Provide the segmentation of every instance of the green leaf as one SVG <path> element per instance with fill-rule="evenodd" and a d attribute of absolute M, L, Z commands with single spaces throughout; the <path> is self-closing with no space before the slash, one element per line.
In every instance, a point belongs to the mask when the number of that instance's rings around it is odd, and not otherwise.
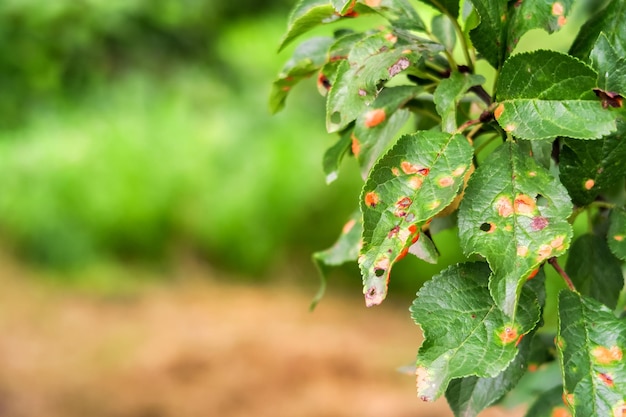
<path fill-rule="evenodd" d="M 626 157 L 626 122 L 618 118 L 616 132 L 600 140 L 592 141 L 584 141 L 569 139 L 564 139 L 564 145 L 560 153 L 560 161 L 559 165 L 561 181 L 568 191 L 574 203 L 579 206 L 585 206 L 593 202 L 599 194 L 612 187 L 622 178 L 626 175 L 626 165 L 624 161 Z"/>
<path fill-rule="evenodd" d="M 351 138 L 353 129 L 348 128 L 343 132 L 341 133 L 340 138 L 333 146 L 327 149 L 323 157 L 323 169 L 326 176 L 326 183 L 329 184 L 336 180 L 338 176 L 339 167 L 345 155 L 351 147 Z"/>
<path fill-rule="evenodd" d="M 340 235 L 336 242 L 328 249 L 313 254 L 313 260 L 317 268 L 320 275 L 320 287 L 311 304 L 310 309 L 314 309 L 324 295 L 326 287 L 326 277 L 329 267 L 334 266 L 338 266 L 344 263 L 357 260 L 362 230 L 362 220 L 360 211 L 356 210 L 350 217 L 343 227 Z"/>
<path fill-rule="evenodd" d="M 593 49 L 590 54 L 591 66 L 595 69 L 598 74 L 598 87 L 605 92 L 614 92 L 626 97 L 626 59 L 623 53 L 620 55 L 610 43 L 605 34 L 601 33 L 596 42 Z"/>
<path fill-rule="evenodd" d="M 626 321 L 618 319 L 610 309 L 595 300 L 564 289 L 559 295 L 559 332 L 557 338 L 557 347 L 564 372 L 564 397 L 576 416 L 622 416 L 626 408 L 626 362 L 623 357 L 623 352 L 626 345 Z"/>
<path fill-rule="evenodd" d="M 490 290 L 498 306 L 508 315 L 514 316 L 520 289 L 527 277 L 546 259 L 566 253 L 573 231 L 567 220 L 572 211 L 572 206 L 565 189 L 546 169 L 537 164 L 535 160 L 520 150 L 519 146 L 512 142 L 507 142 L 497 149 L 476 171 L 471 177 L 459 210 L 459 236 L 466 255 L 477 253 L 485 256 L 493 271 L 490 281 Z"/>
<path fill-rule="evenodd" d="M 419 292 L 410 309 L 413 320 L 423 328 L 424 340 L 419 350 L 417 360 L 417 384 L 418 396 L 426 401 L 431 401 L 439 397 L 447 387 L 451 379 L 474 375 L 482 377 L 495 377 L 508 366 L 518 353 L 517 344 L 519 337 L 531 331 L 539 320 L 539 307 L 532 291 L 527 289 L 522 292 L 519 312 L 513 322 L 495 305 L 489 291 L 487 284 L 490 271 L 487 265 L 482 263 L 467 263 L 450 267 L 426 282 Z"/>
<path fill-rule="evenodd" d="M 446 132 L 452 133 L 457 129 L 456 116 L 456 108 L 462 97 L 466 94 L 470 87 L 484 83 L 485 79 L 483 76 L 463 73 L 455 71 L 447 78 L 442 80 L 437 87 L 434 93 L 434 100 L 438 114 L 442 117 L 442 130 Z"/>
<path fill-rule="evenodd" d="M 566 23 L 566 17 L 571 10 L 574 0 L 554 0 L 552 1 L 518 1 L 511 3 L 507 19 L 508 23 L 508 46 L 507 53 L 512 52 L 523 34 L 532 29 L 540 28 L 550 33 L 557 31 Z"/>
<path fill-rule="evenodd" d="M 331 4 L 332 4 L 336 12 L 340 14 L 341 15 L 351 12 L 354 7 L 356 3 L 356 0 L 331 0 Z"/>
<path fill-rule="evenodd" d="M 624 278 L 622 273 L 621 264 L 610 251 L 605 237 L 588 234 L 584 234 L 575 240 L 570 250 L 565 270 L 580 293 L 587 295 L 614 309 L 616 307 L 620 292 L 624 285 Z"/>
<path fill-rule="evenodd" d="M 292 56 L 282 69 L 278 77 L 273 84 L 270 96 L 270 110 L 275 113 L 281 110 L 284 106 L 286 98 L 292 87 L 302 80 L 308 78 L 322 67 L 327 59 L 327 54 L 330 47 L 333 42 L 333 38 L 327 37 L 314 37 L 300 44 L 295 50 Z"/>
<path fill-rule="evenodd" d="M 621 260 L 626 261 L 626 212 L 623 208 L 613 209 L 610 218 L 610 224 L 607 238 L 609 247 L 613 254 Z"/>
<path fill-rule="evenodd" d="M 610 0 L 604 8 L 600 10 L 582 26 L 569 52 L 572 55 L 581 59 L 586 60 L 593 48 L 599 36 L 603 31 L 607 37 L 609 42 L 623 58 L 626 53 L 626 27 L 624 23 L 626 20 L 626 2 L 623 0 Z"/>
<path fill-rule="evenodd" d="M 459 6 L 460 0 L 420 0 L 424 3 L 429 5 L 445 14 L 449 15 L 457 19 L 459 15 Z"/>
<path fill-rule="evenodd" d="M 302 34 L 321 24 L 327 23 L 338 20 L 341 17 L 336 13 L 335 9 L 329 0 L 300 0 L 293 9 L 288 20 L 288 26 L 287 31 L 280 43 L 279 52 L 292 41 Z"/>
<path fill-rule="evenodd" d="M 423 32 L 426 27 L 418 14 L 408 0 L 391 0 L 369 1 L 366 0 L 365 2 L 371 10 L 382 16 L 389 21 L 394 28 L 408 30 Z"/>
<path fill-rule="evenodd" d="M 536 401 L 528 411 L 525 416 L 528 417 L 552 417 L 561 416 L 565 417 L 570 415 L 568 409 L 563 402 L 563 386 L 559 385 L 543 393 Z"/>
<path fill-rule="evenodd" d="M 410 246 L 419 238 L 421 226 L 447 206 L 456 196 L 464 181 L 464 175 L 471 165 L 472 147 L 464 136 L 431 131 L 424 131 L 401 137 L 395 145 L 377 162 L 364 186 L 361 198 L 361 208 L 364 220 L 363 245 L 359 259 L 359 263 L 363 278 L 366 306 L 380 304 L 386 296 L 388 279 L 392 266 L 408 252 Z"/>
<path fill-rule="evenodd" d="M 471 0 L 480 19 L 480 24 L 474 29 L 470 31 L 470 37 L 476 49 L 494 68 L 499 69 L 504 61 L 506 44 L 505 37 L 505 26 L 502 20 L 506 21 L 507 11 L 507 0 Z"/>
<path fill-rule="evenodd" d="M 550 169 L 552 160 L 553 139 L 539 140 L 526 140 L 520 139 L 517 141 L 522 150 L 530 155 L 541 165 L 546 169 Z"/>
<path fill-rule="evenodd" d="M 441 14 L 443 15 L 435 15 L 431 22 L 431 31 L 435 36 L 444 46 L 448 51 L 453 52 L 456 42 L 456 33 L 455 28 L 451 20 L 448 16 Z"/>
<path fill-rule="evenodd" d="M 367 107 L 373 103 L 379 92 L 379 82 L 390 79 L 422 60 L 422 52 L 434 45 L 424 44 L 412 37 L 408 38 L 402 38 L 388 33 L 378 32 L 363 39 L 355 44 L 347 59 L 339 64 L 336 77 L 328 95 L 327 104 L 327 131 L 332 132 L 341 130 L 365 111 Z"/>
<path fill-rule="evenodd" d="M 493 404 L 514 387 L 520 379 L 526 373 L 527 362 L 531 352 L 531 344 L 535 334 L 531 334 L 524 337 L 518 347 L 519 352 L 505 370 L 494 377 L 484 377 L 470 376 L 463 378 L 455 379 L 451 381 L 445 394 L 449 405 L 457 417 L 475 417 L 484 409 Z"/>
<path fill-rule="evenodd" d="M 545 139 L 560 136 L 582 139 L 596 139 L 615 131 L 615 116 L 610 111 L 603 109 L 600 102 L 593 92 L 596 85 L 596 73 L 589 67 L 580 61 L 567 55 L 552 51 L 537 51 L 514 55 L 506 61 L 499 76 L 496 88 L 497 99 L 500 103 L 494 113 L 499 124 L 506 131 L 521 139 Z"/>
<path fill-rule="evenodd" d="M 361 168 L 361 175 L 365 180 L 375 162 L 394 140 L 397 134 L 409 119 L 410 114 L 409 110 L 401 108 L 408 102 L 424 91 L 421 87 L 413 86 L 398 86 L 383 89 L 368 109 L 357 118 L 352 139 L 352 147 Z M 382 118 L 381 122 L 372 126 L 373 117 L 377 115 Z"/>

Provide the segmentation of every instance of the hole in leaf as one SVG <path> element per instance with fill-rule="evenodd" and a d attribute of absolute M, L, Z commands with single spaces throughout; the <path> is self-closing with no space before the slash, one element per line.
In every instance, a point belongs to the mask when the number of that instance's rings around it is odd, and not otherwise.
<path fill-rule="evenodd" d="M 480 230 L 484 232 L 487 232 L 491 230 L 491 224 L 489 223 L 484 223 L 480 225 Z"/>
<path fill-rule="evenodd" d="M 537 194 L 537 195 L 535 198 L 535 199 L 537 206 L 545 207 L 548 206 L 549 200 L 546 198 L 541 194 Z"/>
<path fill-rule="evenodd" d="M 380 269 L 376 269 L 374 272 L 376 277 L 382 277 L 384 275 L 385 271 L 386 270 Z"/>

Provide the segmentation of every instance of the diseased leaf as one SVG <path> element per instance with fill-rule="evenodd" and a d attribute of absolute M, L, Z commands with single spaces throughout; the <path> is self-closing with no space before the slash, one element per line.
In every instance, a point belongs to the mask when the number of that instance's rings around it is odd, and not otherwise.
<path fill-rule="evenodd" d="M 360 164 L 362 178 L 366 179 L 369 172 L 376 161 L 381 155 L 397 137 L 396 135 L 409 119 L 410 114 L 409 110 L 402 108 L 407 102 L 423 92 L 422 87 L 412 86 L 398 86 L 383 89 L 366 111 L 357 117 L 352 140 L 352 149 Z"/>
<path fill-rule="evenodd" d="M 497 121 L 504 130 L 521 139 L 545 139 L 560 136 L 582 139 L 596 139 L 615 131 L 615 115 L 603 108 L 600 102 L 593 92 L 596 85 L 597 74 L 584 63 L 567 55 L 552 51 L 537 51 L 514 55 L 506 61 L 499 76 L 496 88 L 497 100 L 500 104 L 494 112 Z"/>
<path fill-rule="evenodd" d="M 493 271 L 490 281 L 490 290 L 498 306 L 511 317 L 515 315 L 517 300 L 521 286 L 533 271 L 548 258 L 566 253 L 573 231 L 567 220 L 572 211 L 572 205 L 565 189 L 546 169 L 537 164 L 535 160 L 521 151 L 518 145 L 512 142 L 507 142 L 497 149 L 476 171 L 471 177 L 459 210 L 459 236 L 466 255 L 476 253 L 485 256 Z"/>
<path fill-rule="evenodd" d="M 593 49 L 590 54 L 591 66 L 595 69 L 598 74 L 598 88 L 606 92 L 617 93 L 623 97 L 626 96 L 626 59 L 623 53 L 620 55 L 609 41 L 605 34 L 601 33 L 596 42 Z"/>
<path fill-rule="evenodd" d="M 513 361 L 501 373 L 494 377 L 483 377 L 471 376 L 455 379 L 451 381 L 445 393 L 447 400 L 456 417 L 476 417 L 484 409 L 493 404 L 513 388 L 525 373 L 527 366 L 527 362 L 531 352 L 531 344 L 535 334 L 531 333 L 523 338 L 517 347 L 518 352 Z"/>
<path fill-rule="evenodd" d="M 609 247 L 613 254 L 621 260 L 626 261 L 626 211 L 622 208 L 617 208 L 612 211 L 610 218 L 610 224 L 607 239 Z"/>
<path fill-rule="evenodd" d="M 565 139 L 560 154 L 560 162 L 559 166 L 561 183 L 567 188 L 574 203 L 579 206 L 586 206 L 592 202 L 603 192 L 612 187 L 622 178 L 626 175 L 626 124 L 623 120 L 617 119 L 617 131 L 601 140 L 589 141 L 583 141 L 571 139 Z"/>
<path fill-rule="evenodd" d="M 347 14 L 345 13 L 350 13 L 354 7 L 356 3 L 356 0 L 330 0 L 336 12 L 342 15 Z"/>
<path fill-rule="evenodd" d="M 495 377 L 508 366 L 518 353 L 517 347 L 520 336 L 525 335 L 533 329 L 539 320 L 539 306 L 532 291 L 525 288 L 521 296 L 520 308 L 514 322 L 494 304 L 487 285 L 490 272 L 489 267 L 483 263 L 467 263 L 450 267 L 426 282 L 419 292 L 410 309 L 413 320 L 423 328 L 424 340 L 418 352 L 416 375 L 418 396 L 426 401 L 433 401 L 443 393 L 451 379 L 475 375 L 482 377 Z"/>
<path fill-rule="evenodd" d="M 270 96 L 270 110 L 275 113 L 281 110 L 284 106 L 286 98 L 292 87 L 302 80 L 307 78 L 316 72 L 323 66 L 327 59 L 328 50 L 333 42 L 333 39 L 329 37 L 314 37 L 300 44 L 295 50 L 292 56 L 282 69 L 278 77 L 273 84 Z"/>
<path fill-rule="evenodd" d="M 552 33 L 560 29 L 567 21 L 566 17 L 571 10 L 574 0 L 554 0 L 550 1 L 520 1 L 510 2 L 508 16 L 508 37 L 507 35 L 508 44 L 507 53 L 511 53 L 517 44 L 520 38 L 529 30 L 538 28 L 546 31 Z"/>
<path fill-rule="evenodd" d="M 568 408 L 563 401 L 563 386 L 560 385 L 543 392 L 543 394 L 538 398 L 525 415 L 527 417 L 571 417 L 571 414 Z"/>
<path fill-rule="evenodd" d="M 442 80 L 437 87 L 434 93 L 434 100 L 438 114 L 442 117 L 442 130 L 449 133 L 453 133 L 457 129 L 456 116 L 456 108 L 460 100 L 467 92 L 470 87 L 481 84 L 485 82 L 485 78 L 480 75 L 467 74 L 456 71 L 451 73 L 450 77 Z"/>
<path fill-rule="evenodd" d="M 579 237 L 574 241 L 570 250 L 565 270 L 580 293 L 591 297 L 614 309 L 616 307 L 620 292 L 624 286 L 624 279 L 620 263 L 609 250 L 606 238 L 590 234 L 586 234 Z"/>
<path fill-rule="evenodd" d="M 426 45 L 413 37 L 404 38 L 388 33 L 378 32 L 363 39 L 355 44 L 347 59 L 339 64 L 336 77 L 328 95 L 327 104 L 327 131 L 332 132 L 341 130 L 357 117 L 364 112 L 366 108 L 374 102 L 380 90 L 379 82 L 390 79 L 414 65 L 422 59 L 422 53 L 431 47 L 441 49 L 433 44 Z"/>
<path fill-rule="evenodd" d="M 350 219 L 346 222 L 338 239 L 331 247 L 323 251 L 314 253 L 312 257 L 320 275 L 320 287 L 311 304 L 310 309 L 314 309 L 325 293 L 326 285 L 326 277 L 329 267 L 333 266 L 337 266 L 350 261 L 354 261 L 357 259 L 360 246 L 360 242 L 362 230 L 362 220 L 360 210 L 356 210 L 350 217 Z"/>
<path fill-rule="evenodd" d="M 626 346 L 626 321 L 618 319 L 610 309 L 595 300 L 571 291 L 563 290 L 559 295 L 559 332 L 557 338 L 557 347 L 564 372 L 564 398 L 576 416 L 622 416 L 626 409 L 626 361 L 623 353 Z"/>
<path fill-rule="evenodd" d="M 623 0 L 609 0 L 604 8 L 597 11 L 594 16 L 587 21 L 581 28 L 577 36 L 570 49 L 569 54 L 586 61 L 597 40 L 600 33 L 604 32 L 607 37 L 609 42 L 623 58 L 626 53 L 626 25 L 623 24 L 626 20 L 626 2 Z"/>
<path fill-rule="evenodd" d="M 327 149 L 323 157 L 323 168 L 326 175 L 326 183 L 329 184 L 336 180 L 338 176 L 339 167 L 343 158 L 350 148 L 351 144 L 352 128 L 348 128 L 340 135 L 340 139 L 331 147 Z"/>
<path fill-rule="evenodd" d="M 387 290 L 387 285 L 392 266 L 408 252 L 410 246 L 419 238 L 421 226 L 447 206 L 456 196 L 464 180 L 465 173 L 471 165 L 472 147 L 464 136 L 431 131 L 425 131 L 401 137 L 395 145 L 377 163 L 372 170 L 364 186 L 361 201 L 364 222 L 363 247 L 358 260 L 363 278 L 366 306 L 378 305 L 384 300 Z"/>
<path fill-rule="evenodd" d="M 293 9 L 289 17 L 287 31 L 282 39 L 279 47 L 279 51 L 300 35 L 321 24 L 338 20 L 341 17 L 336 12 L 329 0 L 300 0 Z"/>

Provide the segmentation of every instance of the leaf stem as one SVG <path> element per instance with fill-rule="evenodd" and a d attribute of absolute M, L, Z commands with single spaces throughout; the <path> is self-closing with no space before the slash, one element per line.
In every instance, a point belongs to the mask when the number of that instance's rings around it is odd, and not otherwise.
<path fill-rule="evenodd" d="M 465 35 L 456 18 L 448 14 L 446 15 L 451 19 L 458 36 L 461 43 L 462 50 L 464 54 L 468 66 L 473 73 L 474 70 L 474 62 L 469 52 L 469 47 L 466 40 Z"/>
<path fill-rule="evenodd" d="M 566 283 L 568 287 L 571 291 L 576 291 L 576 289 L 572 281 L 566 272 L 559 265 L 556 257 L 552 257 L 548 259 L 548 263 L 556 270 Z"/>
<path fill-rule="evenodd" d="M 614 209 L 616 206 L 616 204 L 614 204 L 602 201 L 595 201 L 590 204 L 590 206 L 591 206 L 599 208 Z"/>
<path fill-rule="evenodd" d="M 478 124 L 482 125 L 482 122 L 480 118 L 479 119 L 475 119 L 469 120 L 464 123 L 457 129 L 455 133 L 461 133 L 468 128 L 475 125 L 479 125 Z"/>

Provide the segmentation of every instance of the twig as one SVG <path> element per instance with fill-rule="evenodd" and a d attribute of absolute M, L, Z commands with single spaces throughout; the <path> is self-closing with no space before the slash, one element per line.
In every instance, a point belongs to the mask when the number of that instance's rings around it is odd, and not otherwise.
<path fill-rule="evenodd" d="M 558 272 L 566 283 L 570 290 L 575 291 L 576 291 L 576 289 L 573 283 L 568 275 L 559 265 L 556 257 L 553 257 L 548 259 L 548 263 Z"/>

